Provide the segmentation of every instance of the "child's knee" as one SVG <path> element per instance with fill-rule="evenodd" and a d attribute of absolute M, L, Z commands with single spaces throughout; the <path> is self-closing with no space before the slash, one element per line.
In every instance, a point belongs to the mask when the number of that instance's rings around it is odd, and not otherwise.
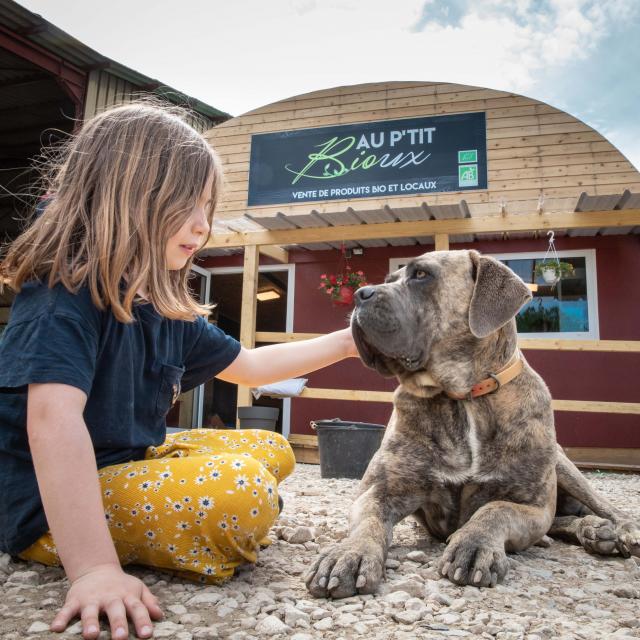
<path fill-rule="evenodd" d="M 296 462 L 295 455 L 289 442 L 285 437 L 278 433 L 269 433 L 270 439 L 274 442 L 273 446 L 277 461 L 278 471 L 277 478 L 278 482 L 282 481 L 293 472 Z"/>
<path fill-rule="evenodd" d="M 267 502 L 277 507 L 277 488 L 273 476 L 260 461 L 245 453 L 232 454 L 224 453 L 206 457 L 205 470 L 205 477 L 209 480 L 202 485 L 202 492 L 207 491 L 213 496 L 215 511 L 219 512 L 221 508 L 226 509 L 229 505 L 240 504 L 250 504 Z"/>
<path fill-rule="evenodd" d="M 219 455 L 213 459 L 214 465 L 209 474 L 209 478 L 217 476 L 218 480 L 211 480 L 202 486 L 203 493 L 208 491 L 207 504 L 210 508 L 206 522 L 202 523 L 213 538 L 229 540 L 250 537 L 253 532 L 258 539 L 264 536 L 277 517 L 278 513 L 278 503 L 277 484 L 272 476 L 259 461 L 248 455 Z"/>

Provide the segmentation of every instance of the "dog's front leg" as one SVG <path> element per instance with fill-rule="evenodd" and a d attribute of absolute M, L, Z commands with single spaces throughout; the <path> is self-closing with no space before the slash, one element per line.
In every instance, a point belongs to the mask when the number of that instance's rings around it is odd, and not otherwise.
<path fill-rule="evenodd" d="M 447 546 L 439 563 L 439 572 L 456 584 L 478 586 L 494 586 L 503 580 L 508 570 L 508 563 L 506 552 L 526 549 L 542 538 L 552 522 L 554 500 L 550 500 L 548 506 L 525 505 L 502 500 L 487 503 L 475 512 L 465 525 L 449 537 Z"/>
<path fill-rule="evenodd" d="M 392 538 L 393 527 L 401 520 L 415 511 L 423 502 L 425 498 L 422 491 L 410 491 L 394 493 L 381 482 L 375 482 L 362 493 L 353 504 L 350 516 L 350 532 L 347 538 L 321 554 L 306 577 L 306 585 L 311 594 L 317 597 L 345 598 L 358 593 L 371 593 L 376 590 L 383 577 L 387 550 Z"/>

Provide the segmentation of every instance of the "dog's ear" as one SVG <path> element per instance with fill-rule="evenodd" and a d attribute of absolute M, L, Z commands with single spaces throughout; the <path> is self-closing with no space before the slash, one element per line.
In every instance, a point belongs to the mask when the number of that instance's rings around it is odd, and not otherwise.
<path fill-rule="evenodd" d="M 523 305 L 532 298 L 531 292 L 521 279 L 509 268 L 494 258 L 480 255 L 477 251 L 471 250 L 470 255 L 475 273 L 475 283 L 469 310 L 469 326 L 473 335 L 479 338 L 486 337 L 503 326 L 516 315 Z"/>

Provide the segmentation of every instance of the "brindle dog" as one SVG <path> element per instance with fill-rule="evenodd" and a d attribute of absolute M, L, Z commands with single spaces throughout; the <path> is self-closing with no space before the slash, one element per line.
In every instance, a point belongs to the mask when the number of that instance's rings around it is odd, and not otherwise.
<path fill-rule="evenodd" d="M 531 295 L 524 283 L 506 266 L 475 251 L 429 252 L 388 277 L 384 284 L 360 288 L 350 324 L 362 361 L 386 377 L 396 376 L 400 384 L 394 395 L 394 409 L 381 446 L 367 468 L 351 512 L 349 537 L 321 555 L 307 577 L 307 587 L 314 596 L 339 598 L 375 591 L 384 575 L 385 558 L 395 524 L 413 514 L 436 539 L 447 542 L 438 570 L 457 585 L 493 586 L 504 578 L 509 567 L 506 552 L 524 550 L 549 535 L 583 545 L 588 552 L 640 556 L 640 527 L 594 491 L 556 443 L 550 393 L 541 377 L 524 362 L 522 373 L 490 394 L 468 399 L 471 387 L 501 369 L 517 351 L 515 315 Z"/>

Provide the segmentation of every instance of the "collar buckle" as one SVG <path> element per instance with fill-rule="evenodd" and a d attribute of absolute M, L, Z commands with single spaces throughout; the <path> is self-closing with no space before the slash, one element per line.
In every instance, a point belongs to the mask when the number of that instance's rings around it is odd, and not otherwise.
<path fill-rule="evenodd" d="M 495 381 L 496 385 L 497 385 L 495 389 L 489 392 L 489 395 L 498 392 L 502 385 L 499 379 L 496 374 L 489 373 L 488 376 Z"/>

